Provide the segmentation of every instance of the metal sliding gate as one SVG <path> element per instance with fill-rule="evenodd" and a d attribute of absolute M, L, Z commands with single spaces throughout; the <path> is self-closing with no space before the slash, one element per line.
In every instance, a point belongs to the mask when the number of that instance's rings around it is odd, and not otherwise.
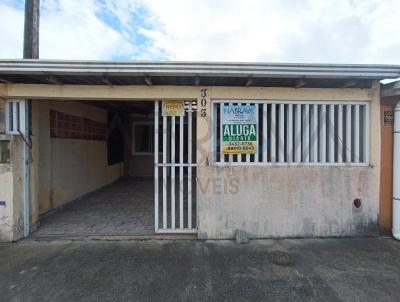
<path fill-rule="evenodd" d="M 197 233 L 196 208 L 196 146 L 196 101 L 185 101 L 185 112 L 184 116 L 161 116 L 161 111 L 162 101 L 156 101 L 154 112 L 154 140 L 155 184 L 154 188 L 155 194 L 155 233 Z"/>

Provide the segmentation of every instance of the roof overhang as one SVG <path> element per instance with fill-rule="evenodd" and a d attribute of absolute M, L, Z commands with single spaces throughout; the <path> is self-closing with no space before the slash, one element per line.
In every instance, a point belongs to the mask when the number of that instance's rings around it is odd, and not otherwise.
<path fill-rule="evenodd" d="M 400 96 L 400 81 L 396 81 L 396 82 L 389 83 L 384 85 L 382 85 L 381 92 L 381 96 L 384 97 L 391 97 Z"/>
<path fill-rule="evenodd" d="M 235 86 L 265 86 L 288 87 L 357 87 L 362 88 L 370 86 L 372 80 L 400 78 L 400 66 L 392 65 L 365 65 L 343 64 L 291 64 L 269 63 L 235 63 L 213 62 L 142 62 L 132 61 L 128 62 L 112 61 L 81 61 L 47 60 L 0 60 L 0 82 L 7 83 L 52 84 L 110 85 L 142 85 Z"/>

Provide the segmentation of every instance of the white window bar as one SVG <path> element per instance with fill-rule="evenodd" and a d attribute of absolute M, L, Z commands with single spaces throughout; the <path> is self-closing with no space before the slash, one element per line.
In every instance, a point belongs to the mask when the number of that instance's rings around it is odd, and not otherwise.
<path fill-rule="evenodd" d="M 252 161 L 251 160 L 250 154 L 246 154 L 245 156 L 245 160 L 247 164 L 248 163 Z M 248 103 L 244 105 L 250 105 Z"/>
<path fill-rule="evenodd" d="M 292 161 L 293 163 L 293 104 L 288 104 L 287 123 L 287 162 L 291 163 Z"/>
<path fill-rule="evenodd" d="M 356 105 L 355 108 L 355 123 L 354 127 L 355 137 L 355 141 L 354 146 L 355 144 L 354 158 L 354 162 L 359 163 L 360 161 L 360 118 L 359 120 L 360 110 L 359 105 Z"/>
<path fill-rule="evenodd" d="M 167 166 L 163 166 L 163 229 L 167 229 Z M 163 115 L 163 164 L 167 164 L 167 137 L 168 133 L 167 126 L 167 117 Z"/>
<path fill-rule="evenodd" d="M 329 161 L 330 163 L 334 163 L 335 159 L 335 115 L 335 105 L 330 105 L 329 108 L 329 117 L 328 121 L 329 129 Z"/>
<path fill-rule="evenodd" d="M 7 102 L 6 105 L 6 116 L 5 120 L 6 124 L 6 129 L 7 133 L 10 133 L 12 130 L 12 107 L 11 102 Z"/>
<path fill-rule="evenodd" d="M 296 105 L 295 106 L 295 129 L 294 133 L 295 137 L 295 145 L 294 147 L 295 157 L 294 161 L 297 162 L 301 162 L 301 137 L 302 133 L 301 126 L 301 106 L 303 105 L 298 104 Z"/>
<path fill-rule="evenodd" d="M 259 162 L 259 151 L 260 153 L 259 146 L 259 139 L 260 135 L 259 130 L 259 123 L 257 123 L 257 132 L 256 149 L 256 153 L 254 155 L 254 162 Z M 256 109 L 256 113 L 255 115 L 256 121 L 259 121 L 259 104 L 256 103 L 255 105 Z"/>
<path fill-rule="evenodd" d="M 338 163 L 342 163 L 343 161 L 343 149 L 344 151 L 343 144 L 343 105 L 339 105 L 338 108 L 338 125 L 337 144 L 337 148 L 338 152 L 337 153 Z"/>
<path fill-rule="evenodd" d="M 18 131 L 19 129 L 19 104 L 18 102 L 14 102 L 12 103 L 13 107 L 13 118 L 12 122 L 13 127 L 13 131 Z"/>
<path fill-rule="evenodd" d="M 183 166 L 184 160 L 183 162 L 184 150 L 183 148 L 184 144 L 184 138 L 183 140 L 184 132 L 184 116 L 180 116 L 179 119 L 179 161 L 181 165 L 179 167 L 179 225 L 180 229 L 184 229 L 183 210 L 184 212 L 183 202 L 184 190 L 183 185 L 184 181 L 183 170 Z"/>
<path fill-rule="evenodd" d="M 284 161 L 285 163 L 285 156 L 284 143 L 285 137 L 284 139 L 284 134 L 285 126 L 284 128 L 285 123 L 284 114 L 285 112 L 284 107 L 285 105 L 284 104 L 280 104 L 279 107 L 279 162 L 283 163 Z"/>
<path fill-rule="evenodd" d="M 364 156 L 363 161 L 365 163 L 369 163 L 369 153 L 370 143 L 369 130 L 368 132 L 369 126 L 369 119 L 370 121 L 369 112 L 369 104 L 366 104 L 364 107 L 364 121 L 363 130 L 364 144 L 363 148 L 364 152 Z"/>
<path fill-rule="evenodd" d="M 262 145 L 262 160 L 263 162 L 267 162 L 268 160 L 268 127 L 267 128 L 268 122 L 268 117 L 267 104 L 262 104 L 263 108 L 263 112 L 262 116 L 263 120 L 263 126 Z"/>
<path fill-rule="evenodd" d="M 320 162 L 324 163 L 326 162 L 327 144 L 326 134 L 327 130 L 327 114 L 326 105 L 324 104 L 321 109 L 321 113 L 320 120 L 321 118 L 320 137 Z"/>
<path fill-rule="evenodd" d="M 159 183 L 158 178 L 159 170 L 158 165 L 159 161 L 158 154 L 159 149 L 158 145 L 159 141 L 159 101 L 155 101 L 154 116 L 154 160 L 155 164 L 154 179 L 155 202 L 154 210 L 155 212 L 155 232 L 159 231 L 158 230 L 159 224 L 158 226 L 159 218 Z"/>
<path fill-rule="evenodd" d="M 307 104 L 303 106 L 303 110 L 302 129 L 303 136 L 302 147 L 302 158 L 303 162 L 309 162 L 309 157 L 310 153 L 309 148 L 310 144 L 309 141 L 310 141 L 309 136 L 309 105 Z"/>
<path fill-rule="evenodd" d="M 21 133 L 25 134 L 25 101 L 17 100 L 11 100 L 13 101 L 8 101 L 6 102 L 5 111 L 6 116 L 5 119 L 6 133 L 9 134 L 17 135 Z"/>
<path fill-rule="evenodd" d="M 176 120 L 175 116 L 172 116 L 171 121 L 171 163 L 172 165 L 170 169 L 171 169 L 171 228 L 175 230 L 175 171 L 175 165 L 174 167 L 175 161 L 175 146 L 176 126 Z"/>
<path fill-rule="evenodd" d="M 220 162 L 225 162 L 225 156 L 223 150 L 223 132 L 222 125 L 223 117 L 224 103 L 221 103 L 220 108 Z"/>
<path fill-rule="evenodd" d="M 230 163 L 233 162 L 233 155 L 231 154 L 228 155 L 228 160 Z M 230 103 L 229 103 L 230 106 L 234 104 Z"/>
<path fill-rule="evenodd" d="M 192 167 L 188 167 L 188 229 L 192 229 L 192 176 Z M 189 102 L 188 111 L 188 163 L 192 163 L 192 101 Z"/>
<path fill-rule="evenodd" d="M 276 162 L 276 106 L 275 104 L 271 104 L 271 116 L 270 139 L 270 161 L 272 162 Z"/>
<path fill-rule="evenodd" d="M 314 163 L 318 162 L 318 106 L 319 105 L 316 104 L 312 105 L 312 113 L 311 140 L 312 150 L 311 154 L 312 156 L 311 161 Z"/>
<path fill-rule="evenodd" d="M 346 162 L 349 163 L 352 161 L 352 115 L 352 105 L 346 105 Z"/>
<path fill-rule="evenodd" d="M 238 162 L 242 162 L 242 155 L 240 154 L 237 155 L 237 160 Z M 238 105 L 242 105 L 242 103 L 238 103 Z"/>

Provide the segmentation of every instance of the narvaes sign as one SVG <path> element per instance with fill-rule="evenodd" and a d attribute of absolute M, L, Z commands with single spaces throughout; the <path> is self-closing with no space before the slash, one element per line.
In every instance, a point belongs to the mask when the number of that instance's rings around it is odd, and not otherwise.
<path fill-rule="evenodd" d="M 222 131 L 221 135 L 223 139 L 223 154 L 254 154 L 257 152 L 258 122 L 258 113 L 255 105 L 221 105 L 222 115 L 221 131 Z"/>

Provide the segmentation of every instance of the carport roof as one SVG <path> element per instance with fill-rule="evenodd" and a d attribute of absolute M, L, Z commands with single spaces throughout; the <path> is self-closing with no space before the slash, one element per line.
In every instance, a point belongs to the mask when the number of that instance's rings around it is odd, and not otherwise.
<path fill-rule="evenodd" d="M 0 60 L 0 83 L 52 84 L 93 85 L 160 85 L 211 86 L 247 86 L 270 87 L 348 87 L 363 88 L 370 87 L 372 80 L 400 78 L 400 65 L 371 65 L 337 64 L 241 63 L 213 62 L 188 62 L 116 61 L 76 61 L 54 60 Z"/>
<path fill-rule="evenodd" d="M 398 81 L 397 81 L 383 85 L 382 85 L 381 89 L 381 93 L 382 97 L 391 97 L 400 96 L 400 80 Z"/>

